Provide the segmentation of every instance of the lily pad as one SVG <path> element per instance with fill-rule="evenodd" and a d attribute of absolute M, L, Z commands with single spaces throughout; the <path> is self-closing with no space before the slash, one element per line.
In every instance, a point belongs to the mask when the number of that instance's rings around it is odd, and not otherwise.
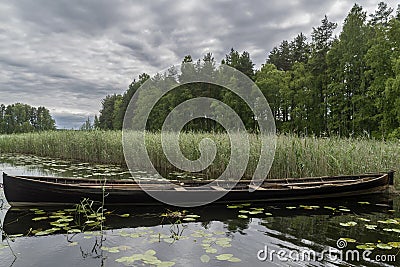
<path fill-rule="evenodd" d="M 358 224 L 356 223 L 358 222 L 351 221 L 344 223 L 340 223 L 341 226 L 348 227 L 352 227 Z"/>
<path fill-rule="evenodd" d="M 400 233 L 400 229 L 394 228 L 386 228 L 382 230 L 385 230 L 383 231 L 393 232 Z"/>
<path fill-rule="evenodd" d="M 213 254 L 217 253 L 218 250 L 216 248 L 208 247 L 205 251 L 206 253 L 210 253 Z"/>
<path fill-rule="evenodd" d="M 184 217 L 193 218 L 200 218 L 200 216 L 195 214 L 189 214 Z"/>
<path fill-rule="evenodd" d="M 344 208 L 340 208 L 339 210 L 343 212 L 349 212 L 352 210 Z"/>
<path fill-rule="evenodd" d="M 238 218 L 247 219 L 248 217 L 248 216 L 243 214 L 239 214 L 238 217 Z"/>
<path fill-rule="evenodd" d="M 379 243 L 375 246 L 377 246 L 377 248 L 388 250 L 392 249 L 393 247 L 391 245 L 382 243 Z"/>
<path fill-rule="evenodd" d="M 365 224 L 365 227 L 370 230 L 376 230 L 377 226 L 378 225 L 373 225 Z"/>
<path fill-rule="evenodd" d="M 400 224 L 400 222 L 394 219 L 388 219 L 384 221 L 383 220 L 379 220 L 378 223 L 387 224 Z"/>
<path fill-rule="evenodd" d="M 151 255 L 154 256 L 156 253 L 156 251 L 151 249 L 149 250 L 148 250 L 143 254 L 147 255 Z"/>
<path fill-rule="evenodd" d="M 241 259 L 240 259 L 236 257 L 230 257 L 232 258 L 228 259 L 228 261 L 234 263 L 241 262 Z"/>
<path fill-rule="evenodd" d="M 365 243 L 367 244 L 357 245 L 356 247 L 357 249 L 368 250 L 374 250 L 376 247 L 376 245 L 372 243 Z"/>
<path fill-rule="evenodd" d="M 209 256 L 204 254 L 204 255 L 201 256 L 200 259 L 203 263 L 208 263 L 210 261 L 210 257 Z"/>
<path fill-rule="evenodd" d="M 36 221 L 45 220 L 49 218 L 47 217 L 36 217 L 31 219 L 33 220 L 31 221 Z"/>
<path fill-rule="evenodd" d="M 169 261 L 165 261 L 163 262 L 157 263 L 157 267 L 170 267 L 175 265 L 175 262 Z"/>
<path fill-rule="evenodd" d="M 233 257 L 233 254 L 221 254 L 217 256 L 216 255 L 216 259 L 223 261 L 226 261 Z"/>
<path fill-rule="evenodd" d="M 262 211 L 254 210 L 255 211 L 250 211 L 249 214 L 254 215 L 264 213 Z"/>
<path fill-rule="evenodd" d="M 81 230 L 79 229 L 70 229 L 70 231 L 69 229 L 67 233 L 81 233 Z"/>
<path fill-rule="evenodd" d="M 244 206 L 240 205 L 228 205 L 227 208 L 232 209 L 242 208 Z"/>
<path fill-rule="evenodd" d="M 388 246 L 389 245 L 394 248 L 400 248 L 400 242 L 388 242 Z"/>

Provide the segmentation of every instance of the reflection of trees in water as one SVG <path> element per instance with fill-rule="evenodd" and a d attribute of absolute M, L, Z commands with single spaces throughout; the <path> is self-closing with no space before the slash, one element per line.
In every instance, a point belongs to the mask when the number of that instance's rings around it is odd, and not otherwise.
<path fill-rule="evenodd" d="M 229 232 L 234 233 L 238 232 L 243 235 L 245 235 L 244 230 L 248 229 L 249 225 L 251 219 L 243 219 L 239 218 L 241 219 L 229 219 L 224 222 L 225 224 L 224 228 L 228 230 Z"/>
<path fill-rule="evenodd" d="M 281 240 L 287 241 L 295 244 L 304 246 L 304 239 L 316 244 L 336 247 L 336 241 L 340 238 L 353 238 L 359 243 L 368 243 L 366 242 L 377 243 L 379 239 L 383 242 L 390 242 L 397 241 L 398 237 L 394 233 L 381 230 L 384 228 L 394 228 L 386 224 L 378 223 L 379 220 L 383 221 L 394 217 L 389 213 L 380 213 L 376 212 L 368 214 L 357 214 L 353 213 L 349 214 L 327 215 L 293 216 L 283 217 L 274 217 L 263 219 L 262 225 L 269 229 L 277 231 L 279 233 L 268 233 L 268 235 L 277 237 Z M 350 221 L 358 222 L 355 227 L 344 227 L 339 224 Z M 365 227 L 366 224 L 378 225 L 377 230 L 370 230 Z M 368 222 L 363 219 L 371 220 Z"/>

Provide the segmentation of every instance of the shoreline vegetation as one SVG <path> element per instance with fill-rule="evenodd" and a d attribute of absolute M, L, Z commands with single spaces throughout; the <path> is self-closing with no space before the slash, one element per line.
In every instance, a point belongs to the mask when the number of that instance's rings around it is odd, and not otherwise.
<path fill-rule="evenodd" d="M 367 138 L 355 138 L 331 137 L 327 138 L 309 137 L 300 137 L 293 135 L 277 135 L 275 158 L 268 178 L 289 178 L 362 173 L 371 172 L 385 172 L 389 170 L 400 171 L 400 140 L 379 140 Z M 6 135 L 0 135 L 0 153 L 16 153 L 64 159 L 64 160 L 79 161 L 94 163 L 126 165 L 123 153 L 122 138 L 122 131 L 104 131 L 100 130 L 86 131 L 52 131 L 37 133 L 30 133 Z M 230 149 L 229 135 L 222 133 L 199 133 L 188 132 L 180 134 L 180 149 L 187 158 L 193 160 L 200 156 L 198 148 L 199 142 L 205 138 L 209 138 L 215 141 L 218 152 L 213 162 L 204 172 L 210 179 L 222 173 L 229 161 Z M 146 145 L 149 156 L 154 166 L 161 172 L 174 170 L 164 155 L 160 139 L 162 134 L 148 132 L 146 136 Z M 259 159 L 259 140 L 257 134 L 249 134 L 250 148 L 249 162 L 245 174 L 245 178 L 251 178 Z"/>

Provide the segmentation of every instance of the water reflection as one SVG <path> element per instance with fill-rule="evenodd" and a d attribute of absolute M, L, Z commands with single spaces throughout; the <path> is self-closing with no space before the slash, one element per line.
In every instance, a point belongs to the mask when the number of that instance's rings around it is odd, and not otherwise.
<path fill-rule="evenodd" d="M 20 253 L 15 266 L 54 266 L 57 261 L 68 266 L 138 266 L 152 264 L 156 266 L 228 266 L 235 264 L 239 266 L 265 266 L 274 265 L 287 266 L 287 262 L 274 257 L 273 262 L 263 262 L 257 259 L 257 252 L 267 246 L 269 250 L 303 251 L 308 250 L 315 251 L 319 255 L 324 250 L 336 247 L 336 243 L 339 238 L 354 238 L 354 243 L 348 243 L 348 249 L 356 249 L 356 246 L 367 242 L 387 244 L 398 240 L 398 233 L 382 229 L 397 229 L 400 225 L 398 199 L 375 198 L 368 201 L 356 200 L 346 200 L 333 203 L 284 203 L 277 205 L 256 205 L 245 203 L 234 208 L 223 205 L 212 205 L 194 209 L 182 210 L 171 207 L 119 207 L 109 208 L 102 231 L 85 226 L 79 231 L 68 233 L 68 229 L 78 229 L 76 218 L 68 224 L 67 229 L 60 229 L 44 236 L 34 234 L 54 226 L 49 224 L 59 218 L 65 218 L 69 213 L 73 214 L 73 207 L 68 207 L 63 211 L 44 209 L 8 209 L 4 219 L 4 229 L 8 236 L 16 236 L 15 241 L 10 244 Z M 337 259 L 326 258 L 320 261 L 295 262 L 297 266 L 339 266 L 345 263 Z M 2 248 L 0 252 L 1 261 L 0 266 L 13 260 L 7 248 Z M 396 254 L 399 250 L 394 247 L 390 249 L 375 249 L 373 253 Z M 358 224 L 351 227 L 343 227 L 339 223 L 354 221 Z M 377 266 L 371 262 L 362 261 L 353 263 L 355 265 Z M 376 229 L 366 229 L 366 225 L 378 224 Z M 47 217 L 47 219 L 35 221 L 38 217 Z M 246 213 L 247 219 L 238 216 Z M 398 262 L 385 264 L 396 266 Z M 184 217 L 193 219 L 185 221 Z M 32 265 L 32 258 L 36 265 Z"/>

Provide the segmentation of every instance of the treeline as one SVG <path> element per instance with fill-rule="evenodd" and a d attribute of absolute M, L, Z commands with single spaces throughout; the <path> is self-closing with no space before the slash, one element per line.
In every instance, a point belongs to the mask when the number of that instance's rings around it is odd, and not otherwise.
<path fill-rule="evenodd" d="M 276 121 L 278 131 L 321 136 L 335 135 L 346 136 L 369 135 L 377 137 L 400 137 L 400 4 L 396 12 L 384 2 L 380 2 L 375 13 L 367 15 L 361 6 L 355 4 L 345 18 L 340 36 L 333 35 L 338 23 L 331 22 L 325 15 L 318 27 L 312 29 L 311 38 L 300 33 L 291 41 L 284 40 L 270 52 L 266 61 L 259 70 L 254 69 L 254 65 L 248 52 L 240 53 L 232 49 L 221 62 L 242 71 L 256 83 L 268 100 Z M 256 118 L 245 104 L 233 94 L 221 88 L 206 84 L 199 84 L 189 87 L 181 86 L 165 96 L 157 104 L 151 114 L 148 124 L 148 130 L 160 130 L 164 117 L 178 104 L 193 97 L 206 96 L 215 98 L 231 106 L 240 116 L 249 130 L 256 130 Z M 103 100 L 100 115 L 95 126 L 102 129 L 121 129 L 126 108 L 135 91 L 150 77 L 146 74 L 141 74 L 138 80 L 134 80 L 124 95 L 109 95 Z M 179 76 L 174 68 L 163 74 L 158 75 L 153 79 L 175 79 L 182 82 L 193 75 L 211 71 L 218 75 L 218 71 L 212 53 L 207 53 L 202 60 L 194 61 L 189 54 L 182 61 L 186 63 L 191 63 L 193 67 L 182 69 Z M 190 124 L 190 129 L 212 130 L 219 129 L 217 124 L 205 120 L 197 120 Z M 136 104 L 140 105 L 140 96 Z"/>
<path fill-rule="evenodd" d="M 2 104 L 0 106 L 0 134 L 24 133 L 29 132 L 51 130 L 56 130 L 55 121 L 50 114 L 49 110 L 44 107 L 37 107 L 39 108 L 32 107 L 26 104 L 18 103 L 6 106 Z"/>

